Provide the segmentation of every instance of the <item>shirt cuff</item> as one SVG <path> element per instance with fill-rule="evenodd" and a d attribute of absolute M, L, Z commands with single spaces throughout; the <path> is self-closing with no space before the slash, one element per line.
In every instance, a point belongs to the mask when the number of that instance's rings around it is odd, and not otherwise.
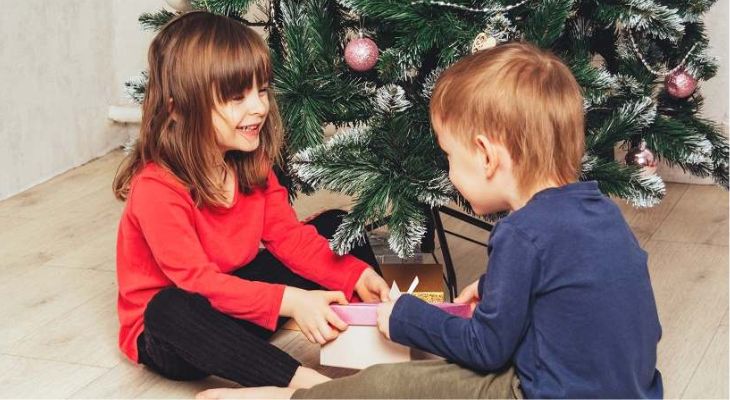
<path fill-rule="evenodd" d="M 360 277 L 365 270 L 370 267 L 368 264 L 360 260 L 355 257 L 350 255 L 354 261 L 351 268 L 351 271 L 344 284 L 342 290 L 348 300 L 348 301 L 352 301 L 356 298 L 355 287 Z"/>
<path fill-rule="evenodd" d="M 412 347 L 414 346 L 409 339 L 409 332 L 415 329 L 422 332 L 418 322 L 424 320 L 425 313 L 431 312 L 434 307 L 428 303 L 414 296 L 408 294 L 404 294 L 399 297 L 394 306 L 389 321 L 389 329 L 390 337 L 393 342 Z"/>
<path fill-rule="evenodd" d="M 478 287 L 477 286 L 479 299 L 480 299 L 484 298 L 483 294 L 484 286 L 484 281 L 486 277 L 486 274 L 482 274 L 479 280 Z"/>
<path fill-rule="evenodd" d="M 271 300 L 271 308 L 268 317 L 263 321 L 262 327 L 274 332 L 277 328 L 278 321 L 280 316 L 281 307 L 283 300 L 283 296 L 286 286 L 281 284 L 274 284 L 272 289 Z"/>

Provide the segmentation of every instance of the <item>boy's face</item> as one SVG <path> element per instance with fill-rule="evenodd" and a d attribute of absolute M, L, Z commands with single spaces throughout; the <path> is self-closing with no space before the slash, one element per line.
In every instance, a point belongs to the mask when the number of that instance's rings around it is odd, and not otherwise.
<path fill-rule="evenodd" d="M 487 163 L 487 154 L 476 144 L 469 146 L 462 140 L 456 138 L 454 134 L 435 120 L 433 125 L 438 143 L 447 156 L 449 164 L 449 178 L 455 187 L 469 203 L 476 214 L 483 215 L 505 210 L 509 208 L 504 199 L 504 186 L 500 184 L 494 175 L 488 172 Z"/>

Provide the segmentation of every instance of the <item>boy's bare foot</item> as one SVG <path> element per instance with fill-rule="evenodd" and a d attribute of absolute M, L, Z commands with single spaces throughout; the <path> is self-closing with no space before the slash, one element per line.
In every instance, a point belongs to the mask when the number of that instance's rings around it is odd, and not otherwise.
<path fill-rule="evenodd" d="M 296 389 L 276 387 L 271 386 L 269 387 L 237 388 L 225 388 L 211 389 L 201 392 L 196 395 L 196 400 L 241 399 L 290 399 Z"/>

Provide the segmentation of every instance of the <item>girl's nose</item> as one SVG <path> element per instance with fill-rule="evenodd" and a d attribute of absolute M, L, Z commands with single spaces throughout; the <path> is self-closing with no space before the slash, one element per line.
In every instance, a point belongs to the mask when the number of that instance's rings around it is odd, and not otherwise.
<path fill-rule="evenodd" d="M 253 114 L 257 114 L 264 115 L 267 111 L 267 107 L 266 100 L 260 96 L 258 92 L 253 92 L 249 97 L 248 105 L 249 111 Z"/>

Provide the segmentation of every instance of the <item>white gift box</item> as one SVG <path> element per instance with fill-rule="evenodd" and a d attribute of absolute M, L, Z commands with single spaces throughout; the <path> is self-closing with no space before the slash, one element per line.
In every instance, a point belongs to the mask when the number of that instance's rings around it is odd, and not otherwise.
<path fill-rule="evenodd" d="M 437 356 L 414 349 L 392 342 L 379 332 L 377 325 L 377 310 L 378 304 L 368 303 L 354 303 L 346 305 L 332 305 L 331 307 L 348 326 L 347 330 L 341 332 L 337 338 L 321 347 L 320 356 L 320 365 L 357 369 L 362 369 L 375 364 L 404 362 L 416 359 L 423 359 L 438 358 Z M 452 314 L 466 318 L 472 313 L 468 304 L 439 303 L 434 305 Z M 394 283 L 390 298 L 395 299 L 401 294 Z M 418 282 L 417 277 L 408 292 L 412 292 Z"/>

